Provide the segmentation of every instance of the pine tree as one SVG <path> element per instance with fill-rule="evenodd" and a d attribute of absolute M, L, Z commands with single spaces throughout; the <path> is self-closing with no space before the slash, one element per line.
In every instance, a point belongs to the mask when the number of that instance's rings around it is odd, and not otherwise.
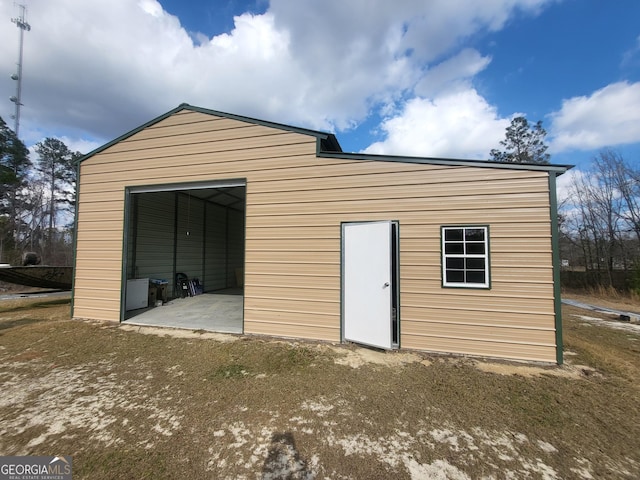
<path fill-rule="evenodd" d="M 52 249 L 58 215 L 61 210 L 73 211 L 75 206 L 76 188 L 76 161 L 81 155 L 77 152 L 72 152 L 63 141 L 55 138 L 45 138 L 44 140 L 36 144 L 35 150 L 39 157 L 36 169 L 41 175 L 43 181 L 49 190 L 47 214 L 48 220 L 48 245 L 49 249 L 48 256 L 53 257 L 55 253 Z"/>
<path fill-rule="evenodd" d="M 4 120 L 0 116 L 0 262 L 14 262 L 20 258 L 19 245 L 21 239 L 24 222 L 20 215 L 23 198 L 23 189 L 26 185 L 32 164 L 29 158 L 29 152 L 23 142 L 18 139 L 13 131 L 9 128 Z"/>
<path fill-rule="evenodd" d="M 525 117 L 520 116 L 513 119 L 510 126 L 506 130 L 506 139 L 499 142 L 505 149 L 504 151 L 493 149 L 490 151 L 491 160 L 502 162 L 521 163 L 549 164 L 550 155 L 546 153 L 547 147 L 544 143 L 544 139 L 547 133 L 542 126 L 542 122 L 538 121 L 535 125 L 531 126 Z"/>

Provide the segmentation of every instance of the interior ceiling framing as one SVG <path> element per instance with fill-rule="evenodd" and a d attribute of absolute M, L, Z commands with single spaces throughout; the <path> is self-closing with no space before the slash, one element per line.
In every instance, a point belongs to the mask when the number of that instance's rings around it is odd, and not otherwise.
<path fill-rule="evenodd" d="M 128 187 L 128 191 L 132 194 L 136 194 L 158 192 L 174 192 L 182 194 L 188 197 L 194 197 L 207 202 L 236 210 L 241 212 L 245 212 L 246 188 L 246 179 L 230 179 L 219 181 L 209 181 L 169 184 L 151 185 L 147 185 Z"/>
<path fill-rule="evenodd" d="M 209 202 L 217 204 L 240 211 L 245 211 L 245 197 L 246 189 L 243 185 L 242 187 L 212 188 L 204 192 L 210 194 L 199 197 Z"/>
<path fill-rule="evenodd" d="M 206 202 L 233 209 L 241 212 L 245 212 L 245 206 L 246 186 L 236 186 L 234 187 L 211 187 L 194 190 L 179 190 L 178 193 L 190 197 L 197 198 Z"/>

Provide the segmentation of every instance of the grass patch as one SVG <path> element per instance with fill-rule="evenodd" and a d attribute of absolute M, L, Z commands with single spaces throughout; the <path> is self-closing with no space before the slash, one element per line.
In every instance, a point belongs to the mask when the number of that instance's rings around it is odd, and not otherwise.
<path fill-rule="evenodd" d="M 617 376 L 625 379 L 640 387 L 640 345 L 640 338 L 629 331 L 609 328 L 601 328 L 594 326 L 587 321 L 581 320 L 582 316 L 597 317 L 614 324 L 618 321 L 604 315 L 599 315 L 566 305 L 564 313 L 565 349 L 576 353 L 575 362 L 589 365 L 603 373 Z"/>
<path fill-rule="evenodd" d="M 71 302 L 69 298 L 59 298 L 55 299 L 51 299 L 43 301 L 39 301 L 34 303 L 32 308 L 44 308 L 56 306 L 61 305 L 70 305 Z"/>
<path fill-rule="evenodd" d="M 70 319 L 70 298 L 67 297 L 42 300 L 40 299 L 19 299 L 0 301 L 0 335 L 6 330 L 18 327 L 30 325 L 45 322 L 56 322 Z"/>
<path fill-rule="evenodd" d="M 152 451 L 144 451 L 134 448 L 126 447 L 120 450 L 92 451 L 87 457 L 87 462 L 78 465 L 74 462 L 74 476 L 109 480 L 117 477 L 122 478 L 153 479 L 166 478 L 170 470 L 166 464 L 171 460 L 161 453 Z"/>
<path fill-rule="evenodd" d="M 69 306 L 71 302 L 69 297 L 63 297 L 61 298 L 57 298 L 42 300 L 19 299 L 4 301 L 0 302 L 0 313 L 7 313 L 23 311 L 30 311 L 44 309 L 59 306 Z"/>
<path fill-rule="evenodd" d="M 266 373 L 279 373 L 299 369 L 303 369 L 309 366 L 315 361 L 319 359 L 318 354 L 310 349 L 302 346 L 296 345 L 276 344 L 268 356 L 264 360 L 262 365 Z"/>
<path fill-rule="evenodd" d="M 243 365 L 239 364 L 231 364 L 222 366 L 213 371 L 209 376 L 210 379 L 234 379 L 243 378 L 246 376 L 251 375 L 247 367 Z"/>
<path fill-rule="evenodd" d="M 38 319 L 28 318 L 21 318 L 19 319 L 15 319 L 7 321 L 0 321 L 0 331 L 3 330 L 31 324 L 39 322 L 46 321 L 42 318 Z"/>

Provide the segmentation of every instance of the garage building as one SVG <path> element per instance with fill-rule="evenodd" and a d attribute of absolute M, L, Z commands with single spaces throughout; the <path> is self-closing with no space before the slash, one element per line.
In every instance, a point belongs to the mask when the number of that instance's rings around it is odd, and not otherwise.
<path fill-rule="evenodd" d="M 557 244 L 556 179 L 568 166 L 499 163 L 468 160 L 387 156 L 343 152 L 334 135 L 181 104 L 182 105 L 84 156 L 79 165 L 76 254 L 73 293 L 73 317 L 142 324 L 146 315 L 164 315 L 163 323 L 171 326 L 293 338 L 354 342 L 386 349 L 397 348 L 562 363 L 562 341 Z M 163 297 L 180 298 L 160 307 Z M 197 316 L 198 325 L 188 323 Z"/>

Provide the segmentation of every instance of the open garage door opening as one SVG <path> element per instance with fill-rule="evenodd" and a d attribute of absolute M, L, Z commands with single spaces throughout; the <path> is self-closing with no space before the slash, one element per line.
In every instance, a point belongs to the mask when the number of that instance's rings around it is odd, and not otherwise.
<path fill-rule="evenodd" d="M 243 179 L 230 181 L 137 187 L 128 189 L 127 194 L 124 264 L 121 320 L 129 323 L 205 330 L 232 333 L 243 333 L 244 268 L 246 183 Z"/>

